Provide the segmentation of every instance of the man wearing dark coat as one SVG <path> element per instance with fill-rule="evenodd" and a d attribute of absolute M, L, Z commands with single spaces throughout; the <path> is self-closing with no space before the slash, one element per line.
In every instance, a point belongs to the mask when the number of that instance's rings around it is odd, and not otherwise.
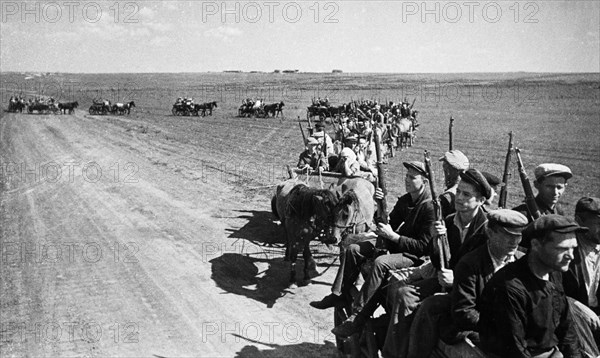
<path fill-rule="evenodd" d="M 562 285 L 562 272 L 566 272 L 573 258 L 573 251 L 577 248 L 576 232 L 587 231 L 572 220 L 556 214 L 548 214 L 537 219 L 527 226 L 523 232 L 523 240 L 530 243 L 531 248 L 526 256 L 506 266 L 495 274 L 487 284 L 482 294 L 478 326 L 482 349 L 487 353 L 502 357 L 582 357 L 581 351 L 568 301 Z"/>

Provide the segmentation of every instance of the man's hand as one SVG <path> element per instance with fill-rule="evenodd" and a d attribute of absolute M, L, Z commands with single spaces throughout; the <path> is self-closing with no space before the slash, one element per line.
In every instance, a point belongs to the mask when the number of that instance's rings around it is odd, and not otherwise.
<path fill-rule="evenodd" d="M 384 199 L 384 195 L 383 191 L 380 188 L 376 188 L 375 190 L 374 199 L 376 200 L 380 200 Z"/>
<path fill-rule="evenodd" d="M 389 224 L 378 223 L 377 230 L 376 228 L 376 233 L 380 236 L 384 238 L 392 241 L 396 241 L 398 238 L 398 234 L 396 234 Z"/>
<path fill-rule="evenodd" d="M 448 288 L 452 286 L 453 282 L 453 271 L 449 269 L 446 269 L 442 268 L 438 273 L 438 281 L 440 285 L 444 288 Z"/>
<path fill-rule="evenodd" d="M 447 230 L 445 226 L 443 221 L 436 221 L 433 227 L 432 226 L 431 232 L 432 236 L 436 237 L 447 234 Z"/>

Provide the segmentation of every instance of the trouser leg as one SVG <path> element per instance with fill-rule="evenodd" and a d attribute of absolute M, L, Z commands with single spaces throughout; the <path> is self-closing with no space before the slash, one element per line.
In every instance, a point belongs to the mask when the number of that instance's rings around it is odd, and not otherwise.
<path fill-rule="evenodd" d="M 386 358 L 391 357 L 395 358 L 407 356 L 408 352 L 410 328 L 413 321 L 413 312 L 421 303 L 425 298 L 441 290 L 436 278 L 428 278 L 414 283 L 396 288 L 394 292 L 391 293 L 387 296 L 395 301 L 389 303 L 392 305 L 392 313 L 382 353 Z"/>
<path fill-rule="evenodd" d="M 415 313 L 410 329 L 408 351 L 408 358 L 412 358 L 429 357 L 438 343 L 439 337 L 439 324 L 441 315 L 449 314 L 450 308 L 450 296 L 447 294 L 431 296 L 425 299 Z"/>
<path fill-rule="evenodd" d="M 386 276 L 391 269 L 398 269 L 412 266 L 415 262 L 401 254 L 392 254 L 388 255 L 383 255 L 376 258 L 374 264 L 372 271 L 354 302 L 354 308 L 358 311 L 362 311 L 365 306 L 374 296 L 379 289 Z M 373 312 L 366 312 L 364 313 L 369 315 Z"/>
<path fill-rule="evenodd" d="M 339 295 L 346 295 L 356 280 L 360 272 L 361 267 L 366 260 L 374 255 L 375 247 L 371 241 L 365 241 L 349 245 L 346 249 L 342 248 L 340 255 L 340 265 L 332 287 L 332 293 Z"/>

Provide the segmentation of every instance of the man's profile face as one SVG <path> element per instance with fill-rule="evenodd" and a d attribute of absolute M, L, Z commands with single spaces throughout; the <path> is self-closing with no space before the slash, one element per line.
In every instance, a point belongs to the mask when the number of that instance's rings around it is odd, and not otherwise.
<path fill-rule="evenodd" d="M 459 178 L 459 173 L 460 173 L 457 169 L 453 167 L 445 160 L 444 161 L 443 159 L 442 164 L 444 175 L 444 179 L 446 187 L 448 187 L 452 186 L 458 182 Z"/>
<path fill-rule="evenodd" d="M 547 233 L 550 239 L 543 243 L 542 243 L 536 239 L 532 240 L 532 248 L 537 251 L 540 262 L 553 271 L 558 271 L 567 272 L 570 263 L 573 259 L 573 254 L 574 250 L 577 246 L 576 236 L 574 232 L 568 233 L 559 233 L 554 231 Z"/>
<path fill-rule="evenodd" d="M 576 220 L 580 226 L 587 227 L 589 231 L 581 235 L 587 239 L 587 240 L 595 244 L 600 244 L 600 216 L 597 214 L 588 213 L 584 213 L 576 214 Z"/>
<path fill-rule="evenodd" d="M 550 206 L 556 205 L 559 199 L 563 194 L 566 188 L 566 181 L 564 177 L 558 176 L 550 176 L 543 179 L 544 180 L 540 183 L 535 180 L 534 184 L 538 191 L 539 195 L 543 202 Z"/>

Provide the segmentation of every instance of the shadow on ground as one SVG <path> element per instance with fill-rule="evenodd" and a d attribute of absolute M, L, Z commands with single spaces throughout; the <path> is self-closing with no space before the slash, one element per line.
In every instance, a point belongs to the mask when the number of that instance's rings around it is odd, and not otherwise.
<path fill-rule="evenodd" d="M 210 260 L 212 273 L 211 277 L 219 287 L 227 292 L 244 296 L 266 304 L 268 308 L 272 307 L 279 298 L 287 294 L 293 294 L 293 291 L 289 290 L 290 266 L 289 262 L 284 261 L 285 248 L 282 238 L 283 230 L 275 223 L 272 213 L 268 211 L 238 211 L 242 214 L 237 218 L 248 220 L 244 226 L 235 230 L 231 229 L 229 237 L 236 240 L 231 244 L 236 248 L 233 252 L 224 254 L 214 259 Z M 335 252 L 323 252 L 325 245 L 316 243 L 310 247 L 319 267 L 327 266 L 324 272 L 331 266 L 336 256 Z M 301 254 L 297 261 L 296 269 L 298 279 L 302 280 L 304 263 Z M 310 274 L 311 279 L 320 276 L 319 271 L 313 270 Z M 298 281 L 299 286 L 310 283 Z"/>
<path fill-rule="evenodd" d="M 325 340 L 324 344 L 306 343 L 307 342 L 291 345 L 264 344 L 273 348 L 261 349 L 254 345 L 248 345 L 244 347 L 240 351 L 236 353 L 235 358 L 266 358 L 297 357 L 308 358 L 335 357 L 339 357 L 337 349 L 333 343 Z"/>

